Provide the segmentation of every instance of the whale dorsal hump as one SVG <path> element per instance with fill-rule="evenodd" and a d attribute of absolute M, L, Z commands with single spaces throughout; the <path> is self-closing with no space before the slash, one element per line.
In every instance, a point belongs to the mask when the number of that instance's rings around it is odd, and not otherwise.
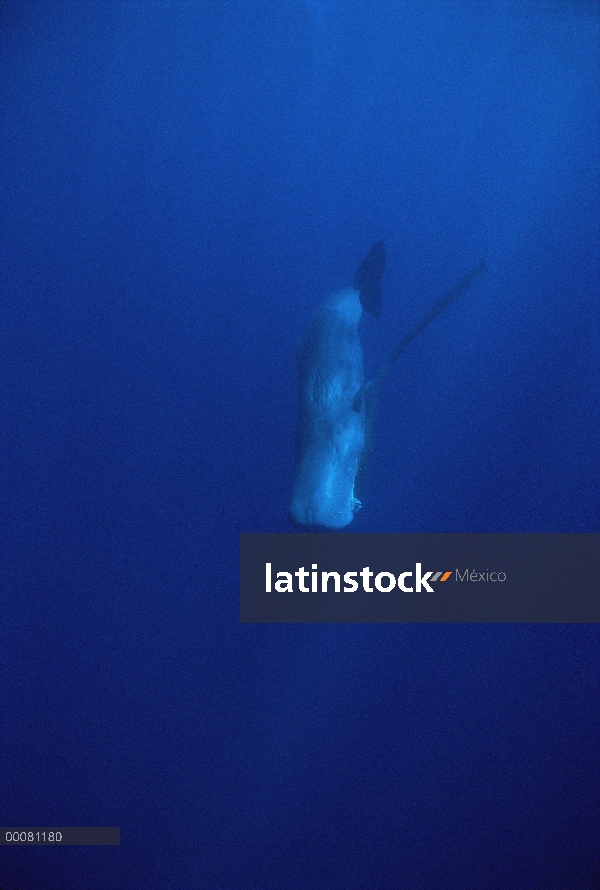
<path fill-rule="evenodd" d="M 375 243 L 357 270 L 352 286 L 359 291 L 361 306 L 375 317 L 379 317 L 381 312 L 382 292 L 380 282 L 385 270 L 385 252 L 384 241 L 380 240 Z"/>

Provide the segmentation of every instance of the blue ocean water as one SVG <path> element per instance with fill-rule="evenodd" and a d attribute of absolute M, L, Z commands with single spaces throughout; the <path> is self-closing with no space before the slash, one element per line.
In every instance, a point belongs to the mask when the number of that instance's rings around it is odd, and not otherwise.
<path fill-rule="evenodd" d="M 0 4 L 0 291 L 0 684 L 0 825 L 120 825 L 121 847 L 0 850 L 1 890 L 309 890 L 513 890 L 591 890 L 600 886 L 600 634 L 595 626 L 241 626 L 239 622 L 239 533 L 288 530 L 296 403 L 294 345 L 323 298 L 348 283 L 372 242 L 385 237 L 388 257 L 382 317 L 363 321 L 365 364 L 372 374 L 401 334 L 470 269 L 485 258 L 489 274 L 420 336 L 397 362 L 378 403 L 372 459 L 352 531 L 599 532 L 600 5 L 592 0 L 283 0 L 200 0 L 196 2 L 6 2 Z"/>

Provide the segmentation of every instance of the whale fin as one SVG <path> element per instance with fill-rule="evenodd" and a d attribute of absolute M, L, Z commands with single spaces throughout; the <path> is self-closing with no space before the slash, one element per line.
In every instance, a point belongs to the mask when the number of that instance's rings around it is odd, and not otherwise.
<path fill-rule="evenodd" d="M 359 292 L 361 307 L 377 318 L 381 315 L 382 291 L 380 283 L 385 270 L 385 252 L 384 241 L 380 240 L 375 243 L 357 270 L 352 286 Z"/>

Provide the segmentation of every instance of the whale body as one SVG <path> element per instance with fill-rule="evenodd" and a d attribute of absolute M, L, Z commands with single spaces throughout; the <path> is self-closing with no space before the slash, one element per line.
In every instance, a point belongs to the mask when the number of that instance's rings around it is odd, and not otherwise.
<path fill-rule="evenodd" d="M 385 266 L 384 241 L 377 241 L 364 259 L 351 286 L 334 294 L 322 304 L 298 345 L 297 355 L 299 398 L 294 486 L 289 514 L 294 524 L 304 527 L 339 529 L 348 525 L 361 505 L 357 495 L 368 460 L 372 442 L 372 421 L 379 392 L 395 361 L 418 335 L 488 270 L 483 261 L 432 305 L 424 315 L 400 339 L 373 379 L 365 383 L 358 327 L 364 308 L 378 318 L 381 310 L 381 280 Z"/>
<path fill-rule="evenodd" d="M 290 517 L 298 525 L 338 529 L 349 525 L 360 504 L 353 490 L 365 442 L 366 399 L 356 399 L 364 389 L 362 350 L 357 330 L 364 308 L 378 317 L 381 307 L 381 279 L 385 265 L 384 242 L 379 240 L 373 247 L 359 268 L 352 286 L 335 293 L 322 304 L 298 345 L 297 356 L 299 394 L 299 406 L 296 436 L 296 463 Z"/>

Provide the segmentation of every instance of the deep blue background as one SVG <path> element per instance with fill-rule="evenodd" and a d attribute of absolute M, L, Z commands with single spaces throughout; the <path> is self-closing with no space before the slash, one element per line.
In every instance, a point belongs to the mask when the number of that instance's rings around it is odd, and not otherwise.
<path fill-rule="evenodd" d="M 402 332 L 438 297 L 484 257 L 490 274 L 417 340 L 397 363 L 378 404 L 375 447 L 353 531 L 598 531 L 600 442 L 599 207 L 600 8 L 596 2 L 478 2 L 329 0 L 0 4 L 0 345 L 1 825 L 121 825 L 121 848 L 0 849 L 2 890 L 213 890 L 586 888 L 600 887 L 600 634 L 595 626 L 240 627 L 239 621 L 239 532 L 288 530 L 296 399 L 294 345 L 320 300 L 349 281 L 371 242 L 384 236 L 388 252 L 382 319 L 363 322 L 366 362 L 371 374 Z"/>

